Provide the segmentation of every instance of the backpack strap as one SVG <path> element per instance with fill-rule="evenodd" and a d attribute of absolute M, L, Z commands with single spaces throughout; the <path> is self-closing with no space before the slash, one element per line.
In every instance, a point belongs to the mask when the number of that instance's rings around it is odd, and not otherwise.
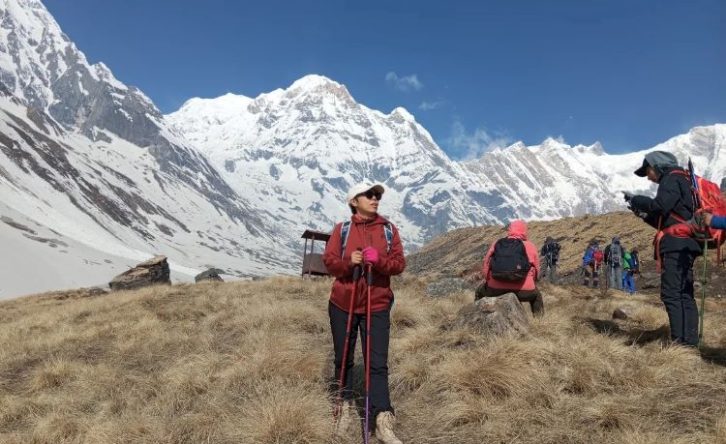
<path fill-rule="evenodd" d="M 346 221 L 341 224 L 341 257 L 343 257 L 345 252 L 350 231 L 351 221 Z M 394 234 L 392 224 L 389 222 L 384 225 L 384 232 L 387 244 L 387 252 L 389 254 L 392 247 Z"/>
<path fill-rule="evenodd" d="M 345 251 L 347 244 L 348 239 L 350 230 L 351 222 L 350 220 L 346 221 L 341 224 L 341 257 L 344 257 Z"/>
<path fill-rule="evenodd" d="M 387 253 L 390 253 L 391 247 L 392 249 L 393 237 L 393 229 L 391 223 L 389 222 L 384 225 L 384 232 L 387 244 Z"/>

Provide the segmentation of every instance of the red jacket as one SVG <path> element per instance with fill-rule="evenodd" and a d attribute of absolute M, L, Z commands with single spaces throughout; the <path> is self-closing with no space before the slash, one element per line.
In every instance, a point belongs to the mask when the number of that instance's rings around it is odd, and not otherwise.
<path fill-rule="evenodd" d="M 496 280 L 490 276 L 490 259 L 494 251 L 496 242 L 491 245 L 484 259 L 483 263 L 482 274 L 485 278 L 487 287 L 495 289 L 520 290 L 534 290 L 536 287 L 535 280 L 539 273 L 540 266 L 538 252 L 536 246 L 527 240 L 527 227 L 525 222 L 517 220 L 510 222 L 508 237 L 523 240 L 527 256 L 531 265 L 531 267 L 525 280 L 521 282 L 512 282 Z"/>
<path fill-rule="evenodd" d="M 391 248 L 389 253 L 384 227 L 389 222 L 378 214 L 375 219 L 365 220 L 357 214 L 352 216 L 345 252 L 341 252 L 342 241 L 341 236 L 342 223 L 336 224 L 325 249 L 323 260 L 329 273 L 336 277 L 331 292 L 330 301 L 340 309 L 348 312 L 354 287 L 353 276 L 353 266 L 351 262 L 351 252 L 370 246 L 377 248 L 379 255 L 379 262 L 373 266 L 371 293 L 371 312 L 383 311 L 389 308 L 393 298 L 393 293 L 390 287 L 390 276 L 402 273 L 405 267 L 405 261 L 402 244 L 396 227 L 391 224 L 393 235 Z M 354 308 L 355 313 L 362 314 L 366 312 L 367 287 L 366 276 L 359 278 L 358 287 Z"/>

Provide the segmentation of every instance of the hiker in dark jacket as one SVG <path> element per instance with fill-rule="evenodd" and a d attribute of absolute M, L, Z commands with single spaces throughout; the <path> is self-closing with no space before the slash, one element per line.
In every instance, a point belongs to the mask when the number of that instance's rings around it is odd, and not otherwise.
<path fill-rule="evenodd" d="M 540 316 L 544 314 L 543 298 L 536 286 L 536 282 L 540 266 L 536 246 L 527 239 L 527 226 L 525 222 L 520 220 L 513 220 L 508 227 L 508 236 L 493 243 L 486 254 L 482 265 L 482 275 L 485 280 L 477 289 L 475 295 L 476 300 L 486 297 L 495 297 L 510 293 L 515 293 L 521 302 L 529 302 L 533 315 Z M 520 241 L 522 245 L 522 261 L 529 265 L 529 269 L 523 279 L 514 281 L 498 279 L 493 276 L 493 264 L 497 254 L 502 250 L 497 248 L 498 243 L 504 244 L 512 240 Z"/>
<path fill-rule="evenodd" d="M 553 238 L 548 236 L 545 241 L 545 242 L 540 251 L 540 256 L 543 258 L 542 263 L 540 279 L 545 278 L 551 283 L 556 283 L 556 273 L 557 263 L 559 258 L 560 246 Z"/>
<path fill-rule="evenodd" d="M 639 274 L 640 272 L 640 264 L 639 253 L 638 249 L 634 247 L 632 249 L 630 253 L 631 257 L 631 269 L 635 275 Z"/>
<path fill-rule="evenodd" d="M 607 275 L 610 288 L 621 290 L 623 289 L 622 281 L 623 281 L 623 250 L 618 236 L 612 238 L 612 243 L 605 247 L 604 254 L 605 262 L 607 269 Z"/>
<path fill-rule="evenodd" d="M 340 414 L 337 432 L 345 435 L 345 428 L 351 423 L 355 410 L 353 403 L 352 381 L 354 361 L 354 353 L 358 330 L 360 330 L 363 353 L 365 357 L 366 319 L 366 304 L 368 292 L 367 277 L 363 274 L 356 284 L 353 279 L 355 267 L 360 266 L 366 272 L 365 264 L 371 264 L 372 277 L 371 294 L 371 334 L 370 390 L 371 418 L 375 418 L 376 438 L 387 444 L 401 444 L 392 431 L 395 424 L 394 410 L 391 404 L 388 381 L 388 360 L 390 321 L 390 314 L 394 296 L 390 286 L 390 276 L 402 273 L 406 264 L 401 241 L 396 227 L 378 214 L 378 206 L 384 191 L 382 185 L 358 184 L 348 192 L 348 204 L 352 213 L 344 247 L 342 233 L 344 223 L 336 225 L 326 246 L 323 259 L 328 271 L 335 276 L 328 307 L 334 347 L 335 379 L 339 382 L 349 311 L 353 301 L 352 329 L 349 342 L 343 391 L 343 397 L 346 401 Z"/>
<path fill-rule="evenodd" d="M 671 338 L 674 342 L 690 346 L 698 346 L 698 311 L 694 297 L 693 263 L 696 257 L 702 253 L 701 248 L 696 240 L 691 237 L 691 229 L 683 223 L 693 217 L 695 209 L 690 182 L 686 172 L 678 166 L 677 159 L 672 154 L 662 151 L 655 151 L 645 155 L 642 166 L 634 172 L 638 176 L 647 178 L 658 185 L 655 198 L 625 193 L 625 199 L 634 213 L 657 230 L 654 246 L 658 270 L 661 274 L 661 297 L 669 318 Z"/>

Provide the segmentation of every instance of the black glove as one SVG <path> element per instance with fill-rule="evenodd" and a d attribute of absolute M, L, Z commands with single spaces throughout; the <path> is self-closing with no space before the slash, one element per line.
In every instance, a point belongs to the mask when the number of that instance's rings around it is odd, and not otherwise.
<path fill-rule="evenodd" d="M 627 202 L 630 202 L 634 195 L 632 193 L 625 191 L 623 191 L 624 196 L 624 200 Z"/>

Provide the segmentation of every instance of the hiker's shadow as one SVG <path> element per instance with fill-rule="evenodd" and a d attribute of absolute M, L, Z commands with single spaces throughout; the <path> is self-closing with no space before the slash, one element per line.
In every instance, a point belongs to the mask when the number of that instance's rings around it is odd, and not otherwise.
<path fill-rule="evenodd" d="M 636 327 L 630 327 L 611 320 L 605 320 L 593 318 L 585 318 L 585 323 L 598 333 L 610 336 L 622 337 L 625 338 L 624 344 L 629 346 L 636 345 L 644 345 L 653 342 L 659 341 L 664 345 L 668 344 L 670 335 L 668 326 L 664 325 L 656 329 L 648 330 Z"/>
<path fill-rule="evenodd" d="M 722 348 L 706 347 L 705 346 L 700 348 L 701 356 L 703 360 L 713 364 L 721 366 L 726 367 L 726 349 Z"/>

